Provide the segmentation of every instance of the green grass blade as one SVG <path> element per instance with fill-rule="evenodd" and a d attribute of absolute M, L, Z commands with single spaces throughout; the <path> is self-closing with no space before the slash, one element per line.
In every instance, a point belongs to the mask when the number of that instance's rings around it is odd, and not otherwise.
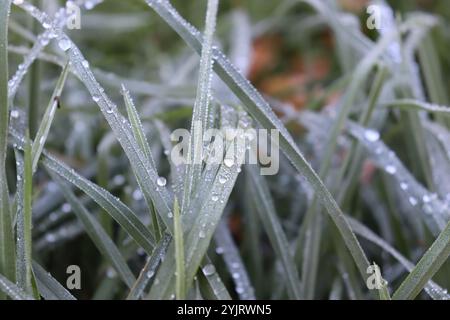
<path fill-rule="evenodd" d="M 14 300 L 34 300 L 32 297 L 22 290 L 16 285 L 10 281 L 4 276 L 0 274 L 0 292 L 2 292 Z"/>
<path fill-rule="evenodd" d="M 450 254 L 450 221 L 441 233 L 417 264 L 393 295 L 393 299 L 400 300 L 413 299 L 417 296 L 427 283 L 447 260 Z"/>
<path fill-rule="evenodd" d="M 416 110 L 420 110 L 428 112 L 435 114 L 440 114 L 444 116 L 448 116 L 447 113 L 450 113 L 450 108 L 446 106 L 429 103 L 423 102 L 418 100 L 410 99 L 398 99 L 400 100 L 395 100 L 386 104 L 385 107 L 392 107 L 402 109 Z"/>
<path fill-rule="evenodd" d="M 267 184 L 263 177 L 259 175 L 256 168 L 247 166 L 246 171 L 249 175 L 253 185 L 252 191 L 254 204 L 260 216 L 260 220 L 263 224 L 265 230 L 276 253 L 282 264 L 286 278 L 286 285 L 288 289 L 289 296 L 293 299 L 301 299 L 300 286 L 300 281 L 298 275 L 298 271 L 291 252 L 289 243 L 277 216 Z"/>
<path fill-rule="evenodd" d="M 127 300 L 137 300 L 142 298 L 145 291 L 150 281 L 154 276 L 161 262 L 165 256 L 168 247 L 172 239 L 170 235 L 166 234 L 160 241 L 153 252 L 148 259 L 137 280 L 130 291 L 127 297 Z"/>
<path fill-rule="evenodd" d="M 7 50 L 8 44 L 8 26 L 11 0 L 1 0 L 0 3 L 0 274 L 2 274 L 12 281 L 15 281 L 15 247 L 11 217 L 8 185 L 5 165 L 7 150 L 7 143 L 9 120 L 8 80 L 8 54 Z"/>
<path fill-rule="evenodd" d="M 126 87 L 122 84 L 122 93 L 124 97 L 126 107 L 128 116 L 133 132 L 135 138 L 137 142 L 141 148 L 146 158 L 150 160 L 154 168 L 157 168 L 153 158 L 148 141 L 147 140 L 144 129 L 140 120 L 139 115 L 133 102 L 130 93 Z M 151 213 L 152 224 L 157 241 L 161 238 L 161 232 L 159 224 L 158 219 L 154 210 L 154 206 L 151 198 L 148 193 L 144 193 L 145 199 Z"/>
<path fill-rule="evenodd" d="M 126 285 L 131 288 L 136 280 L 119 250 L 111 239 L 106 233 L 97 220 L 89 213 L 85 207 L 77 198 L 73 192 L 62 178 L 58 176 L 54 173 L 50 172 L 51 177 L 58 185 L 77 217 L 82 223 L 86 232 L 102 255 L 104 256 L 106 260 L 110 262 Z"/>
<path fill-rule="evenodd" d="M 375 244 L 391 255 L 394 258 L 408 271 L 412 271 L 415 265 L 407 259 L 399 252 L 395 249 L 387 242 L 378 236 L 371 230 L 364 225 L 359 222 L 351 217 L 347 216 L 350 224 L 355 233 L 361 237 L 366 239 L 371 242 Z M 425 285 L 425 290 L 433 299 L 440 300 L 450 300 L 450 295 L 443 289 L 431 280 Z"/>
<path fill-rule="evenodd" d="M 27 136 L 25 144 L 24 159 L 22 157 L 17 151 L 16 156 L 18 179 L 18 184 L 17 198 L 18 202 L 17 227 L 17 272 L 16 276 L 18 286 L 30 295 L 32 294 L 32 208 L 32 181 L 31 146 L 29 138 Z"/>
<path fill-rule="evenodd" d="M 184 247 L 184 240 L 183 229 L 180 215 L 180 211 L 177 199 L 175 197 L 174 212 L 174 230 L 175 250 L 176 272 L 176 296 L 177 300 L 184 300 L 186 296 L 186 281 L 185 270 Z"/>
<path fill-rule="evenodd" d="M 189 149 L 187 158 L 189 162 L 186 168 L 183 202 L 182 203 L 182 210 L 183 216 L 190 205 L 190 199 L 201 177 L 202 163 L 203 156 L 202 151 L 203 138 L 202 133 L 208 128 L 209 106 L 211 97 L 212 67 L 213 64 L 212 49 L 213 36 L 215 28 L 218 8 L 218 0 L 208 0 L 206 17 L 205 30 L 203 40 L 203 46 L 201 52 L 199 75 L 197 90 L 197 94 L 193 110 L 191 126 L 191 135 Z"/>
<path fill-rule="evenodd" d="M 51 126 L 57 109 L 59 105 L 59 99 L 61 95 L 70 69 L 69 64 L 66 64 L 58 80 L 40 125 L 32 146 L 32 164 L 33 172 L 35 172 L 41 154 L 48 136 L 49 132 Z"/>
<path fill-rule="evenodd" d="M 64 287 L 36 262 L 33 262 L 33 270 L 38 284 L 38 288 L 39 292 L 45 300 L 76 300 L 76 298 L 67 290 Z"/>

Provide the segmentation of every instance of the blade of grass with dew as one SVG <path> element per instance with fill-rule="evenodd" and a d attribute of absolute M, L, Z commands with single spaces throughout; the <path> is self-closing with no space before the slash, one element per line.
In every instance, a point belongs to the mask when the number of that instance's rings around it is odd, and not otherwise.
<path fill-rule="evenodd" d="M 186 278 L 185 273 L 184 244 L 184 240 L 183 229 L 180 215 L 180 211 L 177 198 L 175 198 L 174 209 L 174 232 L 175 250 L 176 272 L 176 296 L 177 300 L 184 300 L 186 296 Z"/>
<path fill-rule="evenodd" d="M 57 82 L 49 103 L 43 117 L 37 133 L 32 146 L 32 168 L 33 174 L 36 170 L 38 162 L 46 141 L 57 109 L 59 105 L 59 97 L 61 96 L 69 71 L 69 64 L 66 64 Z"/>
<path fill-rule="evenodd" d="M 15 246 L 11 216 L 8 185 L 6 171 L 7 137 L 8 137 L 9 115 L 8 82 L 8 54 L 7 50 L 8 44 L 8 25 L 11 1 L 9 0 L 0 0 L 0 274 L 4 274 L 6 278 L 15 281 Z M 4 297 L 0 293 L 0 298 Z"/>
<path fill-rule="evenodd" d="M 420 110 L 432 113 L 433 114 L 440 114 L 443 116 L 448 116 L 447 113 L 450 113 L 450 108 L 446 106 L 429 103 L 423 102 L 418 100 L 410 99 L 398 99 L 400 100 L 395 100 L 384 105 L 387 107 L 395 108 L 395 107 L 408 110 Z"/>
<path fill-rule="evenodd" d="M 400 286 L 394 293 L 393 298 L 397 300 L 414 299 L 420 292 L 424 288 L 426 284 L 447 260 L 450 254 L 450 221 L 445 228 L 433 243 Z"/>
<path fill-rule="evenodd" d="M 143 151 L 145 156 L 150 160 L 154 168 L 157 167 L 155 163 L 141 122 L 137 111 L 135 106 L 132 100 L 130 93 L 126 87 L 122 84 L 122 92 L 127 110 L 128 118 L 130 122 L 133 132 L 135 138 L 137 142 Z M 150 196 L 146 193 L 144 193 L 145 198 L 146 202 L 151 214 L 152 224 L 154 230 L 154 234 L 158 242 L 161 237 L 161 230 L 158 219 L 154 210 L 154 206 Z"/>
<path fill-rule="evenodd" d="M 34 300 L 33 298 L 4 276 L 0 273 L 0 292 L 7 295 L 8 296 L 12 299 L 15 300 Z"/>
<path fill-rule="evenodd" d="M 183 202 L 182 203 L 182 212 L 183 216 L 190 205 L 190 199 L 197 185 L 201 178 L 202 161 L 203 157 L 202 153 L 203 137 L 202 133 L 208 129 L 209 106 L 211 97 L 212 65 L 213 65 L 212 50 L 213 35 L 214 33 L 218 8 L 218 0 L 208 0 L 206 18 L 205 29 L 201 53 L 199 75 L 196 100 L 194 106 L 191 125 L 191 133 L 187 159 L 189 162 L 186 168 Z"/>
<path fill-rule="evenodd" d="M 96 185 L 77 174 L 76 172 L 68 168 L 63 164 L 57 160 L 44 154 L 45 158 L 41 161 L 47 169 L 57 174 L 84 192 L 89 196 L 105 210 L 110 214 L 113 219 L 117 221 L 142 248 L 149 254 L 151 254 L 155 241 L 153 236 L 146 227 L 139 219 L 136 214 L 118 199 L 105 190 Z"/>
<path fill-rule="evenodd" d="M 76 300 L 76 298 L 65 288 L 45 270 L 37 262 L 33 262 L 33 270 L 38 284 L 38 288 L 40 293 L 45 300 Z"/>
<path fill-rule="evenodd" d="M 119 250 L 95 218 L 89 213 L 85 207 L 77 198 L 73 192 L 68 186 L 64 180 L 55 173 L 50 171 L 50 175 L 57 184 L 67 200 L 76 216 L 81 222 L 86 232 L 102 255 L 104 256 L 106 260 L 110 262 L 126 285 L 127 285 L 130 289 L 136 280 Z"/>
<path fill-rule="evenodd" d="M 142 298 L 145 291 L 150 281 L 154 276 L 162 260 L 166 253 L 168 247 L 172 239 L 170 235 L 166 234 L 160 241 L 153 252 L 148 259 L 137 280 L 134 284 L 129 293 L 126 300 L 137 300 Z"/>
<path fill-rule="evenodd" d="M 246 269 L 240 256 L 238 249 L 233 241 L 231 233 L 227 226 L 225 221 L 222 221 L 217 228 L 214 236 L 216 243 L 220 245 L 223 250 L 222 255 L 228 270 L 235 284 L 235 288 L 238 295 L 241 300 L 255 300 L 255 294 Z"/>
<path fill-rule="evenodd" d="M 362 237 L 375 244 L 391 255 L 394 258 L 408 271 L 412 271 L 415 265 L 407 259 L 399 252 L 395 249 L 388 243 L 384 240 L 375 234 L 374 232 L 358 221 L 351 217 L 347 216 L 352 228 L 356 234 Z M 445 292 L 447 291 L 443 289 L 431 280 L 426 283 L 425 290 L 429 296 L 436 300 L 450 300 L 450 295 Z"/>
<path fill-rule="evenodd" d="M 17 200 L 19 201 L 17 208 L 17 269 L 16 276 L 18 286 L 30 295 L 33 295 L 32 282 L 32 172 L 31 145 L 28 135 L 26 139 L 24 151 L 24 158 L 16 151 L 16 157 L 18 180 Z"/>
<path fill-rule="evenodd" d="M 286 280 L 285 280 L 289 295 L 293 299 L 300 299 L 302 298 L 300 290 L 300 280 L 298 276 L 298 271 L 293 258 L 292 254 L 289 250 L 290 246 L 276 213 L 273 203 L 266 181 L 258 174 L 256 167 L 250 166 L 246 166 L 246 170 L 253 184 L 253 187 L 251 191 L 253 202 L 260 216 L 260 220 L 263 224 L 264 228 L 277 255 L 280 260 L 285 272 Z"/>

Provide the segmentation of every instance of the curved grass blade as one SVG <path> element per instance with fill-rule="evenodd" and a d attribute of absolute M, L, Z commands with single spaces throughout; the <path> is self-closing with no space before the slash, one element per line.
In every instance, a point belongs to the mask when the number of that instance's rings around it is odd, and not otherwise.
<path fill-rule="evenodd" d="M 81 222 L 86 232 L 102 255 L 110 262 L 127 286 L 131 288 L 136 280 L 134 276 L 120 252 L 114 243 L 104 230 L 96 219 L 89 213 L 85 207 L 77 198 L 71 189 L 67 185 L 61 177 L 52 172 L 50 172 L 51 177 L 58 185 L 77 217 Z"/>
<path fill-rule="evenodd" d="M 410 110 L 412 109 L 416 110 L 420 110 L 436 114 L 445 114 L 450 113 L 450 108 L 447 106 L 439 105 L 412 99 L 398 99 L 400 100 L 395 100 L 386 104 L 385 107 L 393 107 Z"/>
<path fill-rule="evenodd" d="M 150 281 L 154 276 L 162 260 L 166 253 L 168 247 L 172 239 L 170 235 L 166 234 L 158 244 L 146 263 L 139 276 L 137 280 L 134 284 L 129 293 L 126 300 L 137 300 L 142 298 L 145 291 Z"/>
<path fill-rule="evenodd" d="M 14 300 L 34 300 L 32 297 L 22 290 L 17 286 L 2 275 L 0 273 L 0 292 L 2 292 Z"/>
<path fill-rule="evenodd" d="M 255 295 L 253 287 L 250 281 L 249 277 L 239 253 L 238 249 L 233 241 L 232 236 L 225 222 L 223 220 L 217 228 L 215 235 L 215 240 L 218 245 L 220 245 L 223 251 L 222 255 L 229 272 L 230 273 L 235 284 L 236 292 L 238 293 L 240 300 L 255 300 Z"/>
<path fill-rule="evenodd" d="M 415 265 L 407 259 L 399 252 L 395 249 L 388 243 L 377 235 L 371 230 L 364 225 L 359 222 L 351 217 L 347 216 L 350 224 L 355 233 L 364 238 L 375 244 L 387 252 L 399 262 L 407 271 L 412 271 Z M 450 295 L 446 293 L 447 292 L 431 280 L 430 279 L 425 286 L 425 290 L 429 296 L 436 300 L 450 300 Z"/>
<path fill-rule="evenodd" d="M 426 284 L 440 268 L 444 262 L 446 262 L 450 254 L 450 221 L 441 233 L 417 264 L 393 295 L 393 299 L 399 300 L 414 299 L 420 292 L 424 288 Z"/>
<path fill-rule="evenodd" d="M 76 298 L 68 291 L 55 279 L 47 272 L 37 263 L 33 261 L 33 270 L 37 281 L 38 287 L 39 292 L 45 300 L 76 300 Z"/>
<path fill-rule="evenodd" d="M 149 159 L 154 168 L 157 168 L 153 158 L 148 141 L 147 140 L 144 129 L 141 122 L 137 111 L 129 92 L 123 84 L 122 86 L 122 93 L 124 97 L 126 107 L 128 116 L 133 132 L 135 138 L 142 150 L 147 159 Z M 148 193 L 144 192 L 144 196 L 150 211 L 151 212 L 152 224 L 157 241 L 161 238 L 161 229 L 159 225 L 158 219 L 154 210 L 154 206 L 151 198 Z"/>
<path fill-rule="evenodd" d="M 54 90 L 51 97 L 50 101 L 45 112 L 40 125 L 32 146 L 32 172 L 35 172 L 41 154 L 48 136 L 50 128 L 52 124 L 55 114 L 56 110 L 59 105 L 59 97 L 61 96 L 69 71 L 69 64 L 66 64 L 58 80 Z"/>

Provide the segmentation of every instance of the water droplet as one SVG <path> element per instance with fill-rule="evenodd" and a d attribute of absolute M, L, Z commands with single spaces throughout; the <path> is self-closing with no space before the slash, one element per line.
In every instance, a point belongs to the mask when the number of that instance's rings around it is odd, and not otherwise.
<path fill-rule="evenodd" d="M 225 184 L 227 180 L 227 178 L 223 176 L 221 176 L 219 177 L 219 181 L 221 184 Z"/>
<path fill-rule="evenodd" d="M 149 270 L 151 271 L 147 272 L 145 276 L 147 276 L 145 277 L 149 279 L 152 278 L 154 275 L 154 271 L 153 270 Z"/>
<path fill-rule="evenodd" d="M 96 95 L 95 94 L 92 98 L 94 102 L 99 102 L 100 98 L 100 96 Z"/>
<path fill-rule="evenodd" d="M 375 142 L 379 140 L 380 138 L 380 136 L 379 132 L 376 131 L 371 129 L 369 129 L 365 131 L 364 135 L 365 139 L 371 142 Z"/>
<path fill-rule="evenodd" d="M 157 181 L 157 185 L 162 187 L 166 185 L 167 181 L 164 177 L 158 177 Z"/>
<path fill-rule="evenodd" d="M 14 118 L 18 118 L 19 116 L 19 111 L 17 110 L 12 110 L 11 113 L 11 117 Z"/>
<path fill-rule="evenodd" d="M 70 40 L 66 38 L 63 38 L 58 41 L 58 46 L 64 51 L 65 51 L 69 50 L 72 46 L 72 44 Z"/>
<path fill-rule="evenodd" d="M 65 213 L 69 213 L 71 210 L 71 205 L 68 203 L 64 203 L 62 206 L 62 211 Z"/>
<path fill-rule="evenodd" d="M 411 196 L 412 197 L 408 197 L 410 198 L 408 199 L 410 203 L 412 206 L 416 206 L 418 202 L 416 198 Z"/>
<path fill-rule="evenodd" d="M 217 247 L 216 250 L 215 250 L 218 255 L 220 255 L 224 253 L 224 251 L 223 247 Z"/>
<path fill-rule="evenodd" d="M 143 196 L 143 195 L 140 189 L 135 189 L 137 190 L 134 190 L 132 195 L 133 199 L 137 201 L 142 200 Z"/>
<path fill-rule="evenodd" d="M 87 60 L 83 60 L 82 65 L 84 66 L 82 67 L 88 68 L 89 66 L 89 62 Z"/>
<path fill-rule="evenodd" d="M 392 174 L 390 175 L 394 175 L 397 171 L 396 167 L 392 165 L 387 165 L 385 169 L 387 173 Z"/>
<path fill-rule="evenodd" d="M 235 164 L 234 163 L 233 159 L 226 158 L 225 160 L 224 158 L 224 162 L 225 166 L 230 167 L 231 167 Z"/>
<path fill-rule="evenodd" d="M 422 199 L 424 203 L 427 203 L 431 201 L 431 197 L 428 195 L 424 195 Z"/>
<path fill-rule="evenodd" d="M 404 182 L 400 183 L 400 188 L 405 191 L 406 190 L 409 188 L 408 184 Z"/>
<path fill-rule="evenodd" d="M 173 214 L 170 210 L 168 213 L 169 214 L 167 214 L 169 219 L 172 219 L 173 218 Z"/>
<path fill-rule="evenodd" d="M 208 264 L 202 268 L 203 272 L 205 276 L 209 276 L 215 273 L 216 271 L 215 266 L 211 264 Z"/>
<path fill-rule="evenodd" d="M 211 198 L 212 201 L 214 202 L 218 201 L 219 197 L 217 195 L 213 195 Z"/>
<path fill-rule="evenodd" d="M 49 243 L 54 243 L 56 240 L 56 238 L 54 234 L 52 233 L 48 233 L 47 235 L 46 233 L 45 240 Z"/>
<path fill-rule="evenodd" d="M 201 230 L 199 234 L 200 239 L 201 238 L 205 238 L 206 235 L 204 230 Z"/>

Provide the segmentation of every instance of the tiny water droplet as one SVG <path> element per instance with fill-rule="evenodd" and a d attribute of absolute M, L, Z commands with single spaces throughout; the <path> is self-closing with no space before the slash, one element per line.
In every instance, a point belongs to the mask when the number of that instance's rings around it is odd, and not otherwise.
<path fill-rule="evenodd" d="M 206 235 L 204 230 L 201 230 L 199 234 L 200 239 L 201 238 L 205 238 Z"/>
<path fill-rule="evenodd" d="M 203 272 L 205 276 L 209 276 L 215 273 L 216 271 L 215 266 L 211 264 L 208 264 L 202 268 Z"/>
<path fill-rule="evenodd" d="M 219 181 L 221 184 L 225 184 L 227 180 L 226 177 L 222 176 L 220 176 L 219 179 Z"/>
<path fill-rule="evenodd" d="M 58 46 L 64 51 L 65 51 L 69 50 L 72 46 L 71 42 L 70 40 L 66 38 L 63 38 L 58 41 Z"/>
<path fill-rule="evenodd" d="M 164 177 L 158 177 L 157 181 L 157 185 L 162 187 L 166 185 L 167 181 Z"/>
<path fill-rule="evenodd" d="M 232 167 L 234 163 L 233 159 L 226 158 L 225 160 L 224 158 L 224 162 L 225 166 L 230 167 Z"/>
<path fill-rule="evenodd" d="M 416 198 L 411 196 L 410 198 L 409 196 L 409 201 L 412 206 L 416 206 L 418 202 Z"/>
<path fill-rule="evenodd" d="M 19 116 L 19 111 L 17 110 L 12 110 L 11 113 L 11 117 L 14 118 L 18 118 Z"/>
<path fill-rule="evenodd" d="M 392 165 L 387 165 L 385 169 L 387 173 L 392 174 L 390 175 L 394 175 L 397 171 L 396 167 Z"/>
<path fill-rule="evenodd" d="M 371 129 L 369 129 L 365 131 L 364 135 L 365 139 L 371 142 L 375 142 L 379 140 L 380 138 L 380 136 L 379 132 L 376 131 Z"/>
<path fill-rule="evenodd" d="M 219 197 L 217 195 L 213 195 L 211 198 L 212 201 L 214 202 L 218 201 Z"/>

